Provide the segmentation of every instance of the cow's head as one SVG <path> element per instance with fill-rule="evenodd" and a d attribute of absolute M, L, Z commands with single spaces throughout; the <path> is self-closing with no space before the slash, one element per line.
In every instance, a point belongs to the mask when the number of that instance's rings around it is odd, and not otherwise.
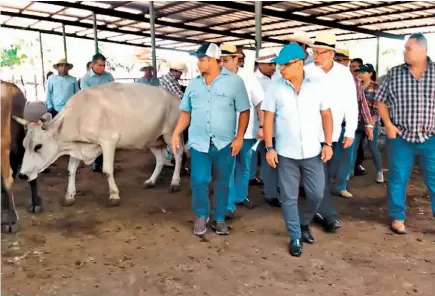
<path fill-rule="evenodd" d="M 23 141 L 23 145 L 25 149 L 25 152 L 20 172 L 20 178 L 30 181 L 36 179 L 39 173 L 44 170 L 58 158 L 60 149 L 59 143 L 56 138 L 59 126 L 55 123 L 51 124 L 51 120 L 52 118 L 50 113 L 44 114 L 39 122 L 30 122 L 18 117 L 14 117 L 15 120 L 26 127 L 27 129 L 26 135 Z"/>

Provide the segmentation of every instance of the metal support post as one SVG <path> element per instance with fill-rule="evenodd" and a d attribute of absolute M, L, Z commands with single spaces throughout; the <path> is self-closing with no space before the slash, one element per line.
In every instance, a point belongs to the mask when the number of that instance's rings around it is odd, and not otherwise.
<path fill-rule="evenodd" d="M 97 22 L 96 13 L 93 13 L 93 23 L 94 35 L 95 49 L 95 53 L 99 53 L 98 46 L 97 26 Z"/>
<path fill-rule="evenodd" d="M 377 37 L 376 40 L 376 72 L 379 77 L 379 68 L 380 52 L 380 37 Z"/>
<path fill-rule="evenodd" d="M 65 26 L 66 25 L 62 24 L 62 33 L 63 37 L 64 53 L 64 57 L 67 61 L 68 60 L 67 55 L 67 44 L 66 39 Z"/>
<path fill-rule="evenodd" d="M 149 8 L 150 26 L 151 38 L 152 58 L 152 64 L 154 69 L 153 74 L 154 77 L 158 76 L 157 75 L 157 70 L 156 53 L 155 34 L 155 16 L 154 5 L 154 1 L 149 1 Z"/>
<path fill-rule="evenodd" d="M 255 33 L 256 31 L 255 38 L 256 43 L 255 46 L 256 54 L 256 58 L 258 58 L 259 50 L 261 49 L 262 35 L 262 1 L 256 1 L 255 4 Z"/>
<path fill-rule="evenodd" d="M 45 77 L 44 60 L 43 48 L 42 39 L 42 35 L 40 31 L 39 33 L 39 37 L 40 49 L 41 61 L 42 77 L 43 85 L 45 91 Z"/>

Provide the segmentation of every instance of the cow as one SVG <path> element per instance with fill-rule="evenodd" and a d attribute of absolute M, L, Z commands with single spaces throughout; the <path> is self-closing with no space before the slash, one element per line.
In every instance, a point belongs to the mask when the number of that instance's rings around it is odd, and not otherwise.
<path fill-rule="evenodd" d="M 1 220 L 2 232 L 11 233 L 17 232 L 18 228 L 18 215 L 15 206 L 13 194 L 11 190 L 15 178 L 23 159 L 24 153 L 23 141 L 25 134 L 24 128 L 14 120 L 12 120 L 12 116 L 23 116 L 26 104 L 26 100 L 23 93 L 15 84 L 1 80 L 1 187 L 2 196 L 1 205 Z M 37 181 L 35 179 L 30 182 L 31 196 L 31 202 L 27 210 L 33 213 L 38 213 L 42 211 L 42 202 L 37 190 Z"/>
<path fill-rule="evenodd" d="M 103 172 L 107 178 L 109 186 L 109 206 L 115 206 L 120 204 L 119 191 L 114 179 L 114 158 L 116 149 L 142 149 L 149 148 L 155 156 L 156 164 L 153 172 L 149 179 L 144 182 L 143 188 L 154 187 L 157 179 L 165 163 L 166 150 L 165 145 L 170 144 L 173 131 L 178 120 L 180 101 L 178 97 L 162 88 L 136 83 L 113 83 L 97 86 L 82 90 L 74 95 L 65 106 L 53 119 L 35 124 L 30 124 L 21 118 L 15 117 L 22 125 L 27 125 L 28 129 L 24 142 L 25 152 L 20 174 L 29 181 L 37 178 L 38 174 L 63 155 L 69 155 L 68 171 L 69 175 L 66 195 L 63 200 L 65 206 L 72 205 L 75 201 L 76 189 L 75 185 L 76 173 L 80 160 L 89 166 L 99 155 L 103 154 Z M 170 192 L 180 191 L 180 176 L 181 160 L 184 150 L 184 143 L 175 153 L 175 167 L 170 186 Z"/>

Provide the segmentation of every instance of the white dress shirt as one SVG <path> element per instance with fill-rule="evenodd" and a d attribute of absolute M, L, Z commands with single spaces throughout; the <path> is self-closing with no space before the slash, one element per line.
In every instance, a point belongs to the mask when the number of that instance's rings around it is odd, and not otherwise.
<path fill-rule="evenodd" d="M 337 142 L 339 139 L 342 127 L 341 126 L 344 119 L 346 123 L 345 137 L 351 138 L 355 138 L 355 134 L 358 124 L 358 112 L 357 92 L 355 82 L 349 68 L 333 61 L 333 67 L 327 74 L 313 63 L 309 64 L 304 67 L 305 71 L 310 78 L 314 80 L 321 80 L 324 87 L 321 93 L 322 95 L 326 95 L 331 98 L 331 110 L 333 118 L 333 142 Z"/>
<path fill-rule="evenodd" d="M 296 93 L 292 85 L 286 80 L 281 77 L 274 79 L 270 87 L 267 91 L 267 95 L 262 105 L 262 110 L 266 111 L 273 112 L 275 116 L 274 128 L 276 143 L 276 152 L 281 156 L 297 160 L 306 159 L 318 156 L 321 151 L 322 136 L 324 139 L 321 111 L 326 110 L 330 108 L 330 98 L 322 94 L 324 87 L 322 81 L 305 76 L 299 94 Z"/>
<path fill-rule="evenodd" d="M 259 122 L 256 108 L 259 104 L 263 102 L 264 98 L 264 91 L 261 86 L 259 81 L 254 73 L 250 72 L 243 68 L 239 67 L 237 73 L 242 79 L 245 85 L 249 98 L 251 107 L 250 110 L 250 114 L 249 123 L 244 136 L 245 139 L 256 139 L 259 126 Z"/>

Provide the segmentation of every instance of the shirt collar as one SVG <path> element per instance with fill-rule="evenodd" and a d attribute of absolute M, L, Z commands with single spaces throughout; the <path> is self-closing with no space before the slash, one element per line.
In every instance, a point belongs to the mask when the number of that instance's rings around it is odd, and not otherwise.
<path fill-rule="evenodd" d="M 94 72 L 92 68 L 91 68 L 88 73 L 90 73 L 88 74 L 92 77 L 93 76 L 102 76 L 106 74 L 108 72 L 104 71 L 101 75 L 99 75 Z"/>

